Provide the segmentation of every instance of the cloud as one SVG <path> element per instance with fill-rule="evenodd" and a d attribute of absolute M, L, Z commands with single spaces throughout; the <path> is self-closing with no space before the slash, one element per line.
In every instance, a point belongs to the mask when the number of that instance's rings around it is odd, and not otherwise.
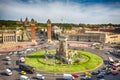
<path fill-rule="evenodd" d="M 32 18 L 40 22 L 46 22 L 48 18 L 52 20 L 51 21 L 55 23 L 55 22 L 62 23 L 60 22 L 69 23 L 95 23 L 93 24 L 100 23 L 120 23 L 120 6 L 118 5 L 110 5 L 98 4 L 94 4 L 88 5 L 80 3 L 69 2 L 69 0 L 68 0 L 65 2 L 59 1 L 49 0 L 49 2 L 47 2 L 40 0 L 27 0 L 26 2 L 22 0 L 23 1 L 17 0 L 2 0 L 0 4 L 0 18 L 3 19 L 10 19 L 19 20 L 21 18 L 25 19 L 23 18 L 27 17 L 31 19 Z"/>

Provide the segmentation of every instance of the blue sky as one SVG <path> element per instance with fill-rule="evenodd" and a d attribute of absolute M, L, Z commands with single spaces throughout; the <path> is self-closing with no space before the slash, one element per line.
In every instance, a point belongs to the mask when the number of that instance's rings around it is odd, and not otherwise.
<path fill-rule="evenodd" d="M 47 20 L 48 19 L 52 19 L 50 20 L 54 23 L 80 23 L 97 24 L 112 23 L 116 24 L 120 24 L 120 0 L 0 0 L 0 19 L 11 20 L 20 20 L 21 17 L 24 20 L 27 16 L 29 19 L 34 18 L 36 21 L 45 23 Z"/>

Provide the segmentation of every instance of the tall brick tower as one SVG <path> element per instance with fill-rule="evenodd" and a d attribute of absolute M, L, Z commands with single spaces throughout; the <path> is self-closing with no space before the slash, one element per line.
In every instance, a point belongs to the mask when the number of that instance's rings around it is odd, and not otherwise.
<path fill-rule="evenodd" d="M 51 40 L 51 23 L 50 19 L 48 19 L 47 24 L 47 39 L 49 43 Z"/>
<path fill-rule="evenodd" d="M 35 22 L 33 18 L 32 17 L 30 25 L 31 27 L 31 40 L 32 42 L 36 42 L 35 37 Z"/>

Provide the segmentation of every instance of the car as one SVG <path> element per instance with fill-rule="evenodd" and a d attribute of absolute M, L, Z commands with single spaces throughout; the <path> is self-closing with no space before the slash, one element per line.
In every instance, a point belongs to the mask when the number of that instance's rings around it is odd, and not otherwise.
<path fill-rule="evenodd" d="M 120 71 L 120 67 L 118 67 L 117 70 Z"/>
<path fill-rule="evenodd" d="M 19 69 L 25 71 L 29 73 L 34 73 L 35 72 L 35 68 L 26 64 L 22 63 L 19 63 Z"/>
<path fill-rule="evenodd" d="M 25 62 L 25 58 L 23 57 L 22 57 L 19 59 L 21 63 L 24 63 Z"/>
<path fill-rule="evenodd" d="M 77 78 L 81 75 L 74 73 L 71 75 L 75 78 Z"/>
<path fill-rule="evenodd" d="M 9 76 L 12 75 L 12 71 L 10 69 L 6 69 L 4 73 Z"/>
<path fill-rule="evenodd" d="M 20 80 L 31 80 L 27 77 L 29 76 L 21 75 L 20 78 Z"/>
<path fill-rule="evenodd" d="M 90 74 L 95 75 L 99 74 L 97 73 L 99 72 L 93 72 Z"/>
<path fill-rule="evenodd" d="M 112 68 L 113 70 L 117 70 L 117 68 L 113 66 Z"/>
<path fill-rule="evenodd" d="M 97 78 L 103 78 L 104 76 L 104 74 L 100 73 L 97 75 Z"/>
<path fill-rule="evenodd" d="M 25 71 L 21 71 L 20 74 L 25 75 L 27 73 Z"/>
<path fill-rule="evenodd" d="M 40 80 L 44 80 L 46 78 L 44 76 L 40 74 L 36 74 L 36 79 Z"/>
<path fill-rule="evenodd" d="M 8 56 L 6 56 L 5 59 L 7 61 L 11 61 L 11 58 Z"/>
<path fill-rule="evenodd" d="M 115 63 L 112 65 L 116 67 L 120 66 L 120 63 Z"/>
<path fill-rule="evenodd" d="M 110 54 L 110 52 L 105 52 L 105 54 Z"/>
<path fill-rule="evenodd" d="M 91 76 L 84 76 L 79 79 L 81 80 L 90 80 L 91 78 Z"/>
<path fill-rule="evenodd" d="M 111 70 L 107 70 L 106 73 L 106 75 L 108 75 L 112 73 L 112 71 Z"/>
<path fill-rule="evenodd" d="M 74 77 L 70 74 L 64 74 L 63 77 L 65 80 L 74 80 Z"/>
<path fill-rule="evenodd" d="M 103 78 L 100 78 L 102 79 L 98 79 L 101 80 L 107 80 Z"/>
<path fill-rule="evenodd" d="M 108 64 L 109 65 L 106 65 L 107 68 L 111 68 L 112 66 Z M 109 62 L 108 61 L 108 63 L 109 63 Z"/>
<path fill-rule="evenodd" d="M 118 71 L 117 70 L 113 70 L 112 73 L 113 75 L 117 75 L 118 73 Z"/>
<path fill-rule="evenodd" d="M 91 76 L 91 74 L 92 73 L 88 72 L 83 73 L 86 75 L 84 76 Z"/>
<path fill-rule="evenodd" d="M 11 64 L 11 61 L 7 61 L 6 64 L 9 65 Z"/>
<path fill-rule="evenodd" d="M 106 71 L 102 71 L 99 73 L 105 75 L 106 73 Z"/>

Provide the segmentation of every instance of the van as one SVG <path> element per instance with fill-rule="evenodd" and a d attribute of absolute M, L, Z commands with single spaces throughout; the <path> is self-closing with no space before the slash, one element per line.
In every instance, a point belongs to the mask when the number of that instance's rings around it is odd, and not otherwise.
<path fill-rule="evenodd" d="M 34 73 L 35 72 L 35 68 L 26 64 L 22 63 L 19 64 L 19 69 L 25 71 L 29 73 Z"/>

